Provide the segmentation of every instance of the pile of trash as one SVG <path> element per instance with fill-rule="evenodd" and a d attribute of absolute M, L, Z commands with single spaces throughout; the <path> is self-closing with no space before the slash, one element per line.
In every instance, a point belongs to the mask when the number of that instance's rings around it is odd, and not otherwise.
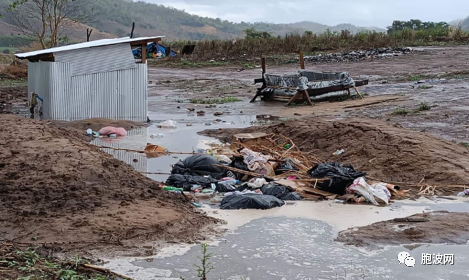
<path fill-rule="evenodd" d="M 356 61 L 387 57 L 398 56 L 414 52 L 413 48 L 407 47 L 403 48 L 380 48 L 374 49 L 353 51 L 340 53 L 322 54 L 311 56 L 305 56 L 304 59 L 305 61 L 320 62 L 341 62 Z"/>
<path fill-rule="evenodd" d="M 351 166 L 343 166 L 338 163 L 327 163 L 317 158 L 310 153 L 301 152 L 295 144 L 288 138 L 282 135 L 259 133 L 237 134 L 230 145 L 213 150 L 211 154 L 195 154 L 179 162 L 173 166 L 171 174 L 162 188 L 168 191 L 181 193 L 194 198 L 195 205 L 200 206 L 196 201 L 207 200 L 211 203 L 220 203 L 220 209 L 267 209 L 284 206 L 285 201 L 308 200 L 320 200 L 331 199 L 337 202 L 370 203 L 376 205 L 386 205 L 390 203 L 391 197 L 402 197 L 406 194 L 397 186 L 380 182 L 367 181 L 365 172 L 357 171 Z"/>

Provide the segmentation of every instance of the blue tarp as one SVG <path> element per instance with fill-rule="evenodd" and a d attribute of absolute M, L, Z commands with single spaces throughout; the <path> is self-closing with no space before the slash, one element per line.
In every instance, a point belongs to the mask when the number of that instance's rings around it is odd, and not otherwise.
<path fill-rule="evenodd" d="M 149 55 L 151 54 L 161 52 L 164 56 L 166 53 L 166 48 L 159 44 L 153 43 L 147 45 L 146 50 L 147 56 L 151 57 L 153 55 Z M 133 50 L 133 53 L 134 57 L 141 57 L 141 48 L 137 48 Z M 170 57 L 174 57 L 178 55 L 177 54 L 176 52 L 171 50 L 169 55 Z"/>

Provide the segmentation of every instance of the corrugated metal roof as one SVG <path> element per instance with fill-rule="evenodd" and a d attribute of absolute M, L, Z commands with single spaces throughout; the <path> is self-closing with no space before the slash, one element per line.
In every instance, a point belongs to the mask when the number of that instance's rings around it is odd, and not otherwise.
<path fill-rule="evenodd" d="M 126 37 L 114 39 L 105 39 L 93 41 L 58 47 L 42 50 L 24 53 L 16 54 L 17 58 L 25 58 L 32 57 L 40 55 L 55 53 L 60 52 L 73 50 L 103 46 L 119 44 L 136 42 L 141 41 L 150 41 L 166 37 L 164 36 L 155 36 L 153 37 L 146 37 L 134 38 Z"/>

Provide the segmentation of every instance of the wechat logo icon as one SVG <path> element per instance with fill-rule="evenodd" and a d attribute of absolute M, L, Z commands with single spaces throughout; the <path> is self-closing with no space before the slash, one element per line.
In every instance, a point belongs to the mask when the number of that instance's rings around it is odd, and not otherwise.
<path fill-rule="evenodd" d="M 400 264 L 404 264 L 408 267 L 414 267 L 416 262 L 415 259 L 416 258 L 411 257 L 409 253 L 407 252 L 400 252 L 398 255 L 398 260 Z"/>

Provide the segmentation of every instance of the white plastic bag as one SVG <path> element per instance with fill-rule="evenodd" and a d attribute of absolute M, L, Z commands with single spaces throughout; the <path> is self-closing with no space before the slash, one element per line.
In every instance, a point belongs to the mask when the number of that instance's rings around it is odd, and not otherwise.
<path fill-rule="evenodd" d="M 158 125 L 159 128 L 177 128 L 177 122 L 172 120 L 169 120 L 165 121 L 159 124 Z"/>
<path fill-rule="evenodd" d="M 378 183 L 371 185 L 367 183 L 364 177 L 361 177 L 354 180 L 354 182 L 348 189 L 349 192 L 361 195 L 369 202 L 375 205 L 384 204 L 388 205 L 391 195 L 389 191 L 386 187 L 386 183 Z"/>

